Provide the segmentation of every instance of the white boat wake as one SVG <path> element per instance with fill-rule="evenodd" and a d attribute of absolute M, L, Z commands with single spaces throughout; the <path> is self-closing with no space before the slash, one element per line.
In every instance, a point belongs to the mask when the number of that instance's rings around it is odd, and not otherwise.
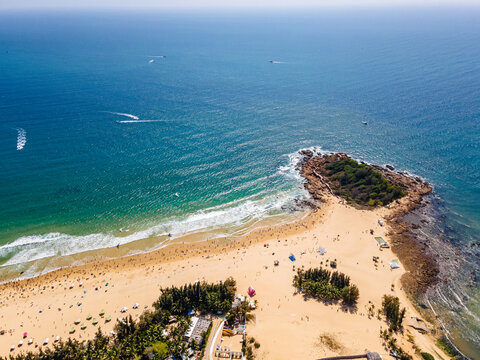
<path fill-rule="evenodd" d="M 18 128 L 17 131 L 17 150 L 21 150 L 23 149 L 25 145 L 27 140 L 26 135 L 26 131 L 22 128 Z"/>
<path fill-rule="evenodd" d="M 116 123 L 121 123 L 119 124 L 128 123 L 143 123 L 160 122 L 166 122 L 166 120 L 142 120 L 138 119 L 140 120 L 117 120 Z"/>
<path fill-rule="evenodd" d="M 139 117 L 132 114 L 124 113 L 114 112 L 106 111 L 106 112 L 111 114 L 123 116 L 128 117 L 135 120 L 139 120 Z"/>

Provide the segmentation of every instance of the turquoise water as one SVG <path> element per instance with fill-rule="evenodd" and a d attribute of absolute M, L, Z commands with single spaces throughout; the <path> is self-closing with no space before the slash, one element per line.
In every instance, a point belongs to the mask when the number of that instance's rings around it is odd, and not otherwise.
<path fill-rule="evenodd" d="M 305 196 L 293 167 L 295 153 L 302 148 L 316 146 L 329 151 L 344 151 L 359 159 L 381 164 L 389 163 L 430 180 L 443 204 L 442 236 L 462 253 L 457 276 L 441 290 L 448 304 L 430 299 L 464 353 L 478 359 L 480 336 L 480 303 L 478 279 L 473 281 L 467 275 L 478 269 L 480 251 L 467 245 L 480 237 L 480 9 L 476 9 L 406 10 L 274 14 L 102 13 L 0 13 L 0 271 L 31 274 L 53 268 L 58 257 L 137 241 L 157 235 L 164 238 L 202 232 L 208 237 L 243 233 L 265 218 L 289 219 L 296 216 L 295 199 Z M 143 251 L 163 245 L 159 239 L 142 246 Z"/>

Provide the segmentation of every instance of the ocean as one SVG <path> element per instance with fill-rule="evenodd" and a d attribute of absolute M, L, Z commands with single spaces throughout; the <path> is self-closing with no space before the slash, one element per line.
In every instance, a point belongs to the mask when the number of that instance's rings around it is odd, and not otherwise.
<path fill-rule="evenodd" d="M 479 247 L 469 247 L 480 238 L 480 8 L 440 8 L 380 9 L 273 12 L 114 12 L 0 12 L 0 275 L 4 280 L 30 276 L 84 260 L 91 251 L 119 246 L 121 255 L 156 249 L 192 233 L 196 239 L 239 236 L 258 226 L 294 220 L 304 214 L 296 201 L 307 197 L 295 168 L 298 150 L 313 147 L 327 151 L 340 151 L 371 163 L 388 164 L 425 178 L 434 185 L 438 216 L 430 217 L 432 231 L 424 235 L 439 238 L 454 247 L 459 258 L 429 301 L 460 350 L 470 358 L 480 359 L 480 322 Z"/>

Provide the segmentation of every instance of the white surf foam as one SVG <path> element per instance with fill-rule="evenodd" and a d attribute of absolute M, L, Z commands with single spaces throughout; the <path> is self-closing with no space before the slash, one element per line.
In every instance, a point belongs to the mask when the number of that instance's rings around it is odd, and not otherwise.
<path fill-rule="evenodd" d="M 150 62 L 148 63 L 152 63 L 156 60 L 152 59 L 148 61 Z"/>
<path fill-rule="evenodd" d="M 154 56 L 149 56 L 147 57 L 154 58 L 164 58 L 167 56 L 161 55 L 156 55 Z"/>
<path fill-rule="evenodd" d="M 22 150 L 24 147 L 27 141 L 26 132 L 23 128 L 18 128 L 17 131 L 17 150 Z"/>
<path fill-rule="evenodd" d="M 287 191 L 263 197 L 244 199 L 199 211 L 184 217 L 166 219 L 159 224 L 142 231 L 138 231 L 126 236 L 117 236 L 112 233 L 97 233 L 81 236 L 77 236 L 60 233 L 53 233 L 20 237 L 13 242 L 0 247 L 0 257 L 10 257 L 1 267 L 16 265 L 46 258 L 66 256 L 88 251 L 112 247 L 156 236 L 166 236 L 171 233 L 171 239 L 196 233 L 208 233 L 209 238 L 232 235 L 244 226 L 250 226 L 265 218 L 286 214 L 284 208 L 294 204 L 294 200 L 297 195 L 296 191 Z M 165 245 L 163 241 L 148 250 L 154 250 Z"/>

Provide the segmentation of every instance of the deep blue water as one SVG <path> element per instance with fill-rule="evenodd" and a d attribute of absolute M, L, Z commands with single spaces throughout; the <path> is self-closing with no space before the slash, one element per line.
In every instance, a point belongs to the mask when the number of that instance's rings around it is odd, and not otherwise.
<path fill-rule="evenodd" d="M 159 13 L 0 13 L 0 245 L 0 271 L 41 271 L 48 265 L 26 261 L 60 256 L 160 235 L 207 231 L 216 235 L 244 231 L 262 218 L 289 213 L 293 199 L 303 195 L 288 156 L 302 148 L 318 146 L 325 150 L 346 152 L 357 158 L 380 164 L 389 163 L 428 179 L 445 205 L 445 238 L 466 253 L 458 273 L 467 273 L 478 268 L 478 250 L 466 247 L 480 236 L 480 8 L 364 11 L 330 11 L 314 13 L 227 14 Z M 447 294 L 455 309 L 445 308 L 446 324 L 462 350 L 471 356 L 480 353 L 480 302 L 478 281 L 471 283 L 466 275 L 459 278 Z M 129 114 L 147 122 L 122 122 L 136 119 L 115 113 Z"/>

